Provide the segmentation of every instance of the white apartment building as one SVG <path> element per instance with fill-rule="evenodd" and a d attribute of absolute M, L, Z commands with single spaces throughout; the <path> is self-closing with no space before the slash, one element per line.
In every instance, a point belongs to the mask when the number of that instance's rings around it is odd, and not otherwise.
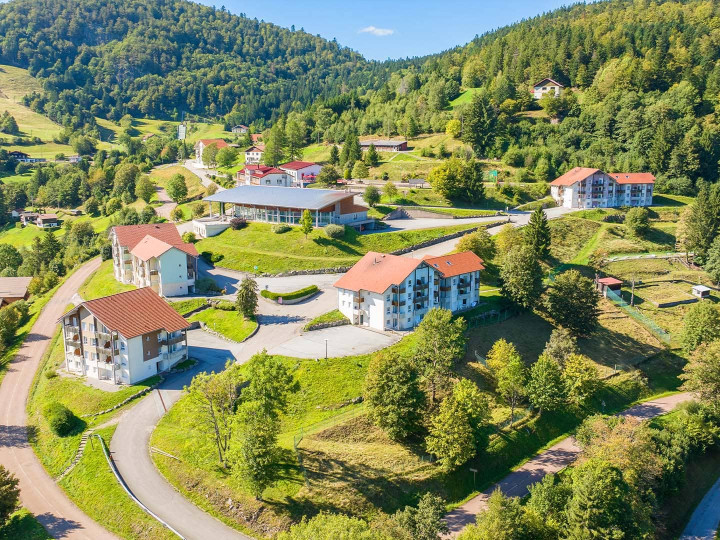
<path fill-rule="evenodd" d="M 338 306 L 340 311 L 354 324 L 381 330 L 406 330 L 417 326 L 428 311 L 436 306 L 456 311 L 469 308 L 477 303 L 479 283 L 479 272 L 484 269 L 481 259 L 471 252 L 467 252 L 441 257 L 417 259 L 373 252 L 369 252 L 333 285 L 338 291 Z"/>
<path fill-rule="evenodd" d="M 183 242 L 175 226 L 169 222 L 156 224 L 116 226 L 111 229 L 111 238 L 115 279 L 123 283 L 132 284 L 138 287 L 149 287 L 158 294 L 165 297 L 180 296 L 193 292 L 197 275 L 197 264 L 198 252 L 193 244 Z"/>
<path fill-rule="evenodd" d="M 274 167 L 259 165 L 246 165 L 246 167 L 238 171 L 236 177 L 236 185 L 259 185 L 287 187 L 292 187 L 292 178 L 284 171 Z"/>
<path fill-rule="evenodd" d="M 576 167 L 551 182 L 551 195 L 558 205 L 567 208 L 601 208 L 627 206 L 648 206 L 652 204 L 653 191 L 655 179 L 651 173 L 606 173 L 598 169 Z"/>
<path fill-rule="evenodd" d="M 215 145 L 218 150 L 229 146 L 225 140 L 221 139 L 199 139 L 194 146 L 196 163 L 200 167 L 204 166 L 203 159 L 203 152 L 208 146 Z"/>
<path fill-rule="evenodd" d="M 260 145 L 254 145 L 245 150 L 245 164 L 258 164 L 261 162 L 264 151 L 264 146 Z"/>
<path fill-rule="evenodd" d="M 560 83 L 549 78 L 545 78 L 533 86 L 533 95 L 536 100 L 540 99 L 546 94 L 551 93 L 555 97 L 559 97 L 564 86 Z"/>
<path fill-rule="evenodd" d="M 190 324 L 150 288 L 142 288 L 84 302 L 67 312 L 60 320 L 62 327 L 66 368 L 69 372 L 115 384 L 133 384 L 166 370 L 187 357 L 187 344 L 186 331 Z"/>
<path fill-rule="evenodd" d="M 300 161 L 294 161 L 280 165 L 279 168 L 290 176 L 293 187 L 304 187 L 305 184 L 315 182 L 318 175 L 323 167 L 317 163 Z"/>

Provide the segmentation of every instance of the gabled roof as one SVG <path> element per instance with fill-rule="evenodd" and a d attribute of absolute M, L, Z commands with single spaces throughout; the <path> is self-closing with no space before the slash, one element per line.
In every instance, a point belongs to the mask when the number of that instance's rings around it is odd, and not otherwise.
<path fill-rule="evenodd" d="M 558 86 L 564 89 L 564 85 L 550 78 L 545 78 L 539 82 L 534 85 L 534 87 L 542 86 L 544 83 L 548 82 Z"/>
<path fill-rule="evenodd" d="M 355 291 L 365 290 L 381 294 L 385 292 L 391 285 L 399 285 L 406 279 L 408 275 L 425 261 L 418 259 L 374 252 L 368 252 L 349 270 L 336 282 L 333 287 Z"/>
<path fill-rule="evenodd" d="M 154 237 L 150 235 L 147 235 L 130 251 L 132 255 L 144 261 L 146 261 L 154 257 L 158 257 L 173 248 L 177 249 L 195 257 L 199 255 L 194 245 L 190 243 L 170 244 L 160 239 Z"/>
<path fill-rule="evenodd" d="M 463 252 L 437 257 L 432 257 L 427 255 L 422 259 L 441 273 L 444 278 L 452 277 L 468 273 L 484 270 L 483 260 L 474 253 L 470 251 Z"/>
<path fill-rule="evenodd" d="M 312 166 L 317 164 L 313 162 L 296 161 L 292 161 L 278 166 L 282 169 L 298 170 Z"/>
<path fill-rule="evenodd" d="M 655 184 L 655 177 L 650 173 L 608 173 L 618 184 Z"/>
<path fill-rule="evenodd" d="M 402 145 L 408 142 L 405 140 L 397 140 L 381 139 L 383 140 L 377 139 L 379 140 L 368 140 L 360 141 L 360 146 L 368 146 L 372 144 L 374 146 L 393 146 Z"/>
<path fill-rule="evenodd" d="M 202 143 L 206 147 L 214 144 L 216 145 L 218 149 L 227 147 L 228 143 L 222 139 L 215 138 L 217 139 L 202 139 L 198 140 L 198 143 Z"/>
<path fill-rule="evenodd" d="M 260 145 L 253 145 L 245 150 L 244 152 L 246 153 L 253 152 L 264 152 L 264 146 Z"/>
<path fill-rule="evenodd" d="M 183 243 L 176 226 L 171 223 L 158 223 L 154 224 L 129 225 L 119 226 L 114 226 L 112 229 L 116 236 L 120 245 L 131 250 L 144 238 L 149 235 L 172 245 Z"/>
<path fill-rule="evenodd" d="M 266 167 L 262 169 L 258 169 L 254 172 L 252 174 L 253 177 L 260 178 L 272 174 L 281 174 L 285 175 L 285 172 L 277 168 L 273 167 Z"/>
<path fill-rule="evenodd" d="M 27 292 L 29 285 L 33 278 L 31 277 L 4 277 L 0 279 L 0 299 L 5 298 L 19 298 L 24 297 Z"/>
<path fill-rule="evenodd" d="M 552 186 L 570 186 L 598 172 L 602 172 L 599 169 L 575 167 L 554 180 L 549 184 Z"/>
<path fill-rule="evenodd" d="M 118 332 L 127 339 L 160 330 L 171 332 L 187 329 L 190 324 L 150 288 L 146 287 L 84 302 L 65 313 L 61 319 L 83 306 L 87 309 L 105 326 L 110 330 Z"/>
<path fill-rule="evenodd" d="M 623 283 L 622 281 L 616 278 L 610 277 L 606 277 L 604 278 L 599 278 L 597 281 L 598 283 L 609 286 L 616 285 L 622 285 Z"/>
<path fill-rule="evenodd" d="M 39 214 L 37 217 L 38 220 L 57 220 L 57 215 L 53 213 L 49 214 Z"/>

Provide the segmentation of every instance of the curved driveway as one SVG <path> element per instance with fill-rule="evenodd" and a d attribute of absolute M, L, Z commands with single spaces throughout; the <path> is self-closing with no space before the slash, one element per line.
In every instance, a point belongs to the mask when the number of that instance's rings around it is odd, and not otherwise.
<path fill-rule="evenodd" d="M 100 265 L 100 259 L 96 258 L 86 263 L 67 279 L 45 306 L 19 351 L 8 367 L 0 389 L 0 462 L 16 476 L 20 482 L 22 504 L 30 510 L 53 537 L 70 539 L 99 540 L 117 538 L 95 522 L 77 507 L 47 473 L 37 458 L 28 442 L 26 404 L 29 390 L 40 362 L 56 329 L 58 320 L 80 286 Z"/>
<path fill-rule="evenodd" d="M 679 540 L 715 540 L 720 520 L 720 479 L 718 479 L 703 498 L 693 513 Z"/>
<path fill-rule="evenodd" d="M 474 523 L 476 515 L 487 509 L 488 500 L 490 496 L 496 489 L 500 489 L 505 495 L 522 497 L 528 493 L 529 487 L 541 480 L 546 474 L 555 473 L 573 463 L 578 457 L 580 450 L 573 437 L 568 437 L 538 455 L 483 492 L 446 515 L 445 519 L 448 525 L 449 531 L 448 537 L 455 537 L 467 526 Z M 679 393 L 645 402 L 632 407 L 624 412 L 623 415 L 645 420 L 664 414 L 672 410 L 681 403 L 692 399 L 690 393 Z"/>

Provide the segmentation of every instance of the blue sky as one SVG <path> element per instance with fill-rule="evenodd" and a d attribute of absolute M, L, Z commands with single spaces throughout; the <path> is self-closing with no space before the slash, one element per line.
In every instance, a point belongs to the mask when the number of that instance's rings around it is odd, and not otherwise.
<path fill-rule="evenodd" d="M 200 0 L 204 4 L 219 7 L 223 5 L 231 12 L 287 27 L 293 26 L 329 39 L 336 38 L 340 44 L 358 51 L 368 58 L 380 60 L 430 54 L 469 42 L 475 35 L 573 3 L 568 0 L 383 0 Z"/>

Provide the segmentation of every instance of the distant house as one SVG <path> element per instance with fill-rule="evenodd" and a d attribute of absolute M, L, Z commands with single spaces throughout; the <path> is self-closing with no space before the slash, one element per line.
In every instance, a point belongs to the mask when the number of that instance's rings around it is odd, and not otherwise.
<path fill-rule="evenodd" d="M 598 291 L 602 296 L 607 297 L 608 291 L 612 291 L 619 294 L 621 290 L 623 283 L 621 280 L 611 277 L 606 277 L 604 278 L 597 278 L 595 284 Z"/>
<path fill-rule="evenodd" d="M 79 163 L 79 162 L 82 158 L 78 155 L 68 156 L 68 161 L 72 164 Z"/>
<path fill-rule="evenodd" d="M 29 296 L 28 287 L 33 278 L 31 277 L 4 277 L 0 279 L 0 307 L 4 307 L 14 302 L 21 300 L 27 300 Z"/>
<path fill-rule="evenodd" d="M 37 226 L 41 228 L 46 229 L 56 228 L 60 226 L 57 215 L 55 214 L 38 214 L 36 221 Z"/>
<path fill-rule="evenodd" d="M 29 154 L 19 151 L 15 150 L 7 152 L 9 157 L 18 161 L 24 162 L 25 161 L 29 158 Z"/>
<path fill-rule="evenodd" d="M 61 320 L 66 367 L 69 372 L 114 384 L 132 384 L 168 370 L 174 365 L 187 358 L 188 353 L 186 331 L 189 327 L 188 322 L 150 288 L 141 288 L 81 303 L 63 315 Z"/>
<path fill-rule="evenodd" d="M 554 97 L 559 97 L 564 86 L 560 83 L 549 78 L 545 78 L 533 86 L 533 94 L 535 99 L 541 99 L 544 95 L 549 93 L 553 93 Z"/>
<path fill-rule="evenodd" d="M 710 297 L 711 290 L 709 287 L 702 285 L 694 285 L 692 288 L 692 295 L 698 298 L 703 299 Z"/>
<path fill-rule="evenodd" d="M 284 171 L 278 168 L 262 165 L 248 165 L 243 169 L 238 171 L 236 177 L 236 185 L 261 185 L 287 187 L 291 187 L 292 183 L 292 178 Z"/>
<path fill-rule="evenodd" d="M 78 216 L 82 215 L 82 210 L 79 208 L 75 208 L 77 209 L 68 210 L 68 214 L 72 216 Z"/>
<path fill-rule="evenodd" d="M 648 206 L 652 204 L 653 190 L 655 178 L 651 173 L 606 173 L 598 169 L 575 167 L 550 183 L 551 189 L 551 195 L 558 205 L 568 208 L 601 208 L 627 206 Z"/>
<path fill-rule="evenodd" d="M 262 158 L 264 151 L 264 145 L 254 145 L 248 148 L 244 151 L 246 164 L 259 164 Z"/>
<path fill-rule="evenodd" d="M 204 151 L 208 146 L 215 145 L 218 149 L 218 150 L 223 148 L 228 147 L 228 143 L 222 139 L 201 139 L 196 142 L 194 149 L 195 149 L 196 163 L 200 166 L 204 165 L 202 157 Z"/>
<path fill-rule="evenodd" d="M 409 185 L 416 188 L 418 187 L 420 188 L 427 187 L 427 182 L 425 179 L 417 178 L 410 178 L 412 179 L 408 179 L 408 181 Z"/>
<path fill-rule="evenodd" d="M 292 180 L 292 186 L 297 187 L 304 187 L 305 184 L 315 182 L 317 175 L 321 172 L 322 166 L 314 162 L 294 161 L 280 165 L 279 168 L 290 176 Z"/>
<path fill-rule="evenodd" d="M 35 212 L 20 211 L 19 218 L 22 225 L 25 226 L 31 224 L 36 224 L 36 221 L 39 214 Z"/>
<path fill-rule="evenodd" d="M 364 141 L 360 141 L 360 145 L 363 150 L 367 150 L 372 144 L 377 151 L 391 152 L 408 151 L 407 141 L 389 140 L 366 140 Z"/>
<path fill-rule="evenodd" d="M 244 125 L 236 125 L 238 126 L 234 126 L 231 128 L 231 132 L 237 134 L 244 134 L 248 133 L 249 129 L 249 127 Z"/>

